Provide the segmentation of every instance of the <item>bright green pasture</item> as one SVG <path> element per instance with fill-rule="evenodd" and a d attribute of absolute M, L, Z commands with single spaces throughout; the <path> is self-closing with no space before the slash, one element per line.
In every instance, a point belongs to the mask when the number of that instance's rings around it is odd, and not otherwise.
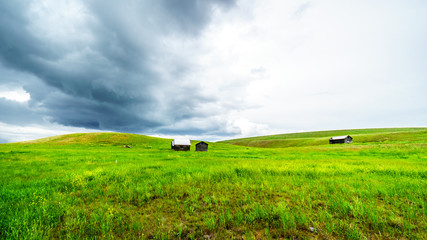
<path fill-rule="evenodd" d="M 353 137 L 353 142 L 360 144 L 368 144 L 401 143 L 426 143 L 427 128 L 384 128 L 382 129 L 365 129 L 343 130 L 320 131 L 314 132 L 308 132 L 284 134 L 264 136 L 229 140 L 222 142 L 237 145 L 256 147 L 271 148 L 298 147 L 301 146 L 308 146 L 329 145 L 329 137 L 336 136 L 349 135 Z"/>
<path fill-rule="evenodd" d="M 177 152 L 170 150 L 170 140 L 127 134 L 104 133 L 67 135 L 24 143 L 0 144 L 0 239 L 83 238 L 152 239 L 275 239 L 279 238 L 358 239 L 427 239 L 427 134 L 416 132 L 412 143 L 406 139 L 380 143 L 356 142 L 352 144 L 281 148 L 254 148 L 221 143 L 210 143 L 208 152 L 195 152 L 194 142 L 190 152 Z M 133 148 L 122 148 L 130 144 Z"/>

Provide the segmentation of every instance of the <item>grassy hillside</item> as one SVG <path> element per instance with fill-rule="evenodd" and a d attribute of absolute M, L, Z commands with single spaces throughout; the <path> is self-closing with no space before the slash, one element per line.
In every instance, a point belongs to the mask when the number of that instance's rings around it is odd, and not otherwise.
<path fill-rule="evenodd" d="M 28 142 L 0 145 L 0 239 L 82 238 L 179 239 L 265 239 L 274 238 L 325 239 L 427 239 L 427 135 L 425 129 L 388 130 L 352 130 L 349 134 L 355 137 L 355 144 L 336 145 L 320 144 L 310 146 L 278 148 L 254 148 L 223 143 L 209 143 L 209 152 L 195 152 L 194 141 L 190 152 L 177 152 L 170 150 L 170 140 L 130 134 L 106 133 L 75 134 L 42 139 Z M 257 140 L 311 139 L 312 143 L 333 135 L 342 135 L 341 131 L 268 136 Z M 126 144 L 133 148 L 123 148 Z"/>
<path fill-rule="evenodd" d="M 107 146 L 111 145 L 116 146 L 132 145 L 142 147 L 140 146 L 146 147 L 150 145 L 156 145 L 163 144 L 171 140 L 165 139 L 152 137 L 140 135 L 132 134 L 105 133 L 100 133 L 80 133 L 64 135 L 49 137 L 31 141 L 22 142 L 21 144 L 42 145 L 71 145 L 94 146 Z"/>
<path fill-rule="evenodd" d="M 279 148 L 303 146 L 329 145 L 329 137 L 336 136 L 349 135 L 353 137 L 353 142 L 357 144 L 368 144 L 391 143 L 413 143 L 426 141 L 425 140 L 427 133 L 427 128 L 386 128 L 382 129 L 365 129 L 343 130 L 328 131 L 308 132 L 285 134 L 237 139 L 222 141 L 223 143 L 227 143 L 235 145 L 270 148 Z"/>

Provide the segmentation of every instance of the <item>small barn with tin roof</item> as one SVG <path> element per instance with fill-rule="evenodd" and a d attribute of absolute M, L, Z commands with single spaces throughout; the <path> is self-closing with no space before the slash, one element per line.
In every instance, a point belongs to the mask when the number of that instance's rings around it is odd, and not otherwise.
<path fill-rule="evenodd" d="M 189 151 L 191 146 L 191 143 L 189 139 L 187 138 L 175 138 L 171 143 L 171 149 L 172 149 L 176 151 Z"/>
<path fill-rule="evenodd" d="M 338 136 L 332 137 L 329 139 L 329 143 L 331 144 L 342 143 L 352 143 L 353 138 L 352 137 L 348 135 L 343 135 L 345 136 Z"/>

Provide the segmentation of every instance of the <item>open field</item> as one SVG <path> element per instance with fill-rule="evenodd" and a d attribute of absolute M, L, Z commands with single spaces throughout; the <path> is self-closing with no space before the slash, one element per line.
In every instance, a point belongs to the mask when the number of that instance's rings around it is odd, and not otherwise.
<path fill-rule="evenodd" d="M 130 134 L 108 133 L 74 134 L 21 143 L 0 144 L 0 239 L 80 238 L 177 239 L 273 239 L 281 238 L 316 239 L 427 239 L 427 128 L 410 129 L 378 129 L 301 133 L 232 140 L 219 143 L 209 143 L 209 152 L 195 152 L 194 141 L 190 152 L 177 152 L 170 150 L 170 140 Z M 327 141 L 330 136 L 349 134 L 354 138 L 354 144 L 329 145 Z M 122 148 L 129 144 L 133 148 Z"/>
<path fill-rule="evenodd" d="M 249 138 L 235 139 L 221 142 L 236 145 L 269 148 L 277 148 L 292 147 L 307 146 L 328 145 L 328 139 L 332 136 L 350 135 L 355 138 L 353 142 L 359 144 L 370 144 L 368 145 L 378 144 L 400 143 L 401 144 L 408 143 L 412 144 L 417 143 L 425 143 L 426 140 L 427 128 L 385 128 L 383 129 L 366 129 L 344 130 L 309 132 L 295 133 L 275 135 L 255 137 Z"/>

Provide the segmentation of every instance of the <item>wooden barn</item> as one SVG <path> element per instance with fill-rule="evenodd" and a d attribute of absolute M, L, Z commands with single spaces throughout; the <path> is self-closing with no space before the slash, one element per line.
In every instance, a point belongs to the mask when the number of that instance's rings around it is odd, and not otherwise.
<path fill-rule="evenodd" d="M 343 136 L 338 136 L 332 137 L 329 139 L 329 143 L 331 144 L 342 143 L 352 143 L 353 138 L 351 136 L 347 135 Z"/>
<path fill-rule="evenodd" d="M 191 143 L 189 139 L 181 138 L 183 139 L 174 139 L 171 143 L 171 149 L 175 150 L 176 151 L 189 151 L 191 146 Z"/>
<path fill-rule="evenodd" d="M 205 142 L 202 141 L 196 144 L 196 151 L 208 151 L 208 144 Z"/>

